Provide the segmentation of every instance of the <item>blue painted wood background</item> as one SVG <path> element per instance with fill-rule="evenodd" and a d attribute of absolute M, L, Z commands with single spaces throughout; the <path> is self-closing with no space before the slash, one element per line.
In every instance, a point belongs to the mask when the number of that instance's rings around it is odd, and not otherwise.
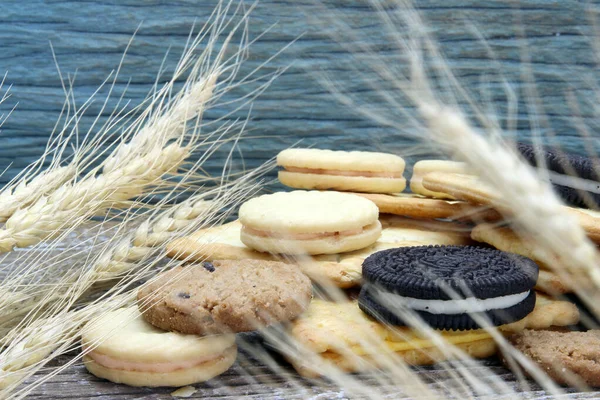
<path fill-rule="evenodd" d="M 0 135 L 0 169 L 9 169 L 1 178 L 3 182 L 40 155 L 62 107 L 64 96 L 51 51 L 52 44 L 63 76 L 76 76 L 74 88 L 77 101 L 81 104 L 116 67 L 134 31 L 140 28 L 124 63 L 115 93 L 120 94 L 130 80 L 126 97 L 132 106 L 140 103 L 150 89 L 166 51 L 170 48 L 170 67 L 181 52 L 193 23 L 202 24 L 217 1 L 178 0 L 174 1 L 146 0 L 30 1 L 2 0 L 0 16 L 0 71 L 7 71 L 6 83 L 12 84 L 11 98 L 0 106 L 5 113 L 18 102 L 16 109 L 2 127 Z M 297 1 L 265 0 L 259 3 L 251 17 L 250 34 L 255 37 L 274 24 L 270 31 L 252 47 L 250 57 L 242 72 L 251 70 L 296 38 L 303 36 L 263 70 L 269 72 L 281 67 L 291 67 L 254 103 L 249 128 L 262 138 L 241 143 L 246 166 L 255 166 L 302 138 L 304 144 L 327 148 L 358 149 L 383 149 L 407 156 L 418 154 L 426 156 L 428 149 L 418 148 L 397 131 L 361 117 L 354 110 L 338 103 L 315 78 L 314 73 L 321 70 L 331 73 L 351 91 L 367 98 L 372 95 L 357 79 L 352 56 L 331 38 L 330 34 L 345 35 L 325 22 L 332 14 L 342 18 L 365 42 L 375 46 L 380 55 L 389 58 L 391 64 L 401 62 L 401 57 L 381 32 L 381 23 L 366 1 L 346 0 L 327 1 L 331 15 L 324 15 L 320 5 L 310 0 Z M 583 146 L 572 111 L 567 104 L 566 94 L 570 91 L 589 104 L 581 105 L 584 119 L 595 133 L 596 59 L 591 46 L 593 3 L 573 0 L 533 0 L 520 2 L 518 14 L 528 38 L 526 45 L 549 122 L 542 130 L 548 136 L 554 135 L 571 150 L 581 150 Z M 518 90 L 521 86 L 520 42 L 515 32 L 515 7 L 510 1 L 428 0 L 417 2 L 455 72 L 468 88 L 475 90 L 481 84 L 483 75 L 498 67 Z M 497 56 L 498 66 L 492 65 L 484 47 L 465 26 L 466 19 L 477 27 Z M 527 138 L 530 134 L 522 100 L 517 136 Z M 507 109 L 496 82 L 489 85 L 500 114 Z M 81 122 L 82 130 L 90 124 L 101 106 L 99 102 L 92 105 Z M 217 172 L 225 151 L 209 163 L 210 172 Z M 215 118 L 222 111 L 213 109 L 205 118 Z"/>

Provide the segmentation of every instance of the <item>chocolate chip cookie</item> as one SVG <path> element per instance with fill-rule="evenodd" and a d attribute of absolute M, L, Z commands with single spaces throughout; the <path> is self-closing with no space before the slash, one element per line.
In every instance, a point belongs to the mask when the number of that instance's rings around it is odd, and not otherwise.
<path fill-rule="evenodd" d="M 293 319 L 303 312 L 309 305 L 312 295 L 311 281 L 294 265 L 273 261 L 251 260 L 223 260 L 189 265 L 175 268 L 161 275 L 141 288 L 138 293 L 138 305 L 146 321 L 159 328 L 166 330 L 199 335 L 228 332 L 242 332 L 256 330 L 272 324 Z"/>
<path fill-rule="evenodd" d="M 566 332 L 526 330 L 511 337 L 511 341 L 516 348 L 533 361 L 556 382 L 563 385 L 577 385 L 586 384 L 593 387 L 600 387 L 600 330 L 594 330 L 583 332 Z"/>

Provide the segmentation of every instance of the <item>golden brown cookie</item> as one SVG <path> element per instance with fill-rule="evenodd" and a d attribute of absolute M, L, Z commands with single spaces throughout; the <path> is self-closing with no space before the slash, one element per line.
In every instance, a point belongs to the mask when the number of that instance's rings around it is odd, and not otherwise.
<path fill-rule="evenodd" d="M 538 278 L 537 289 L 549 294 L 555 295 L 573 292 L 572 285 L 568 285 L 568 277 L 564 276 L 560 277 L 545 263 L 541 260 L 555 258 L 553 254 L 544 255 L 541 253 L 542 249 L 532 246 L 529 241 L 523 239 L 508 227 L 498 227 L 488 224 L 482 224 L 476 226 L 471 233 L 471 237 L 477 241 L 487 243 L 500 250 L 525 256 L 535 261 L 541 268 Z"/>
<path fill-rule="evenodd" d="M 594 387 L 600 387 L 600 330 L 594 330 L 583 332 L 566 332 L 526 330 L 511 337 L 511 341 L 516 348 L 533 361 L 556 382 L 562 385 L 586 385 Z"/>
<path fill-rule="evenodd" d="M 310 280 L 295 265 L 272 261 L 254 260 L 244 260 L 238 261 L 224 260 L 184 266 L 175 268 L 161 275 L 138 291 L 138 306 L 143 312 L 144 319 L 152 325 L 165 330 L 200 335 L 214 333 L 251 331 L 276 323 L 293 319 L 307 308 L 312 296 L 312 288 Z"/>
<path fill-rule="evenodd" d="M 462 201 L 450 201 L 425 197 L 417 194 L 396 194 L 392 195 L 382 194 L 356 193 L 352 193 L 364 197 L 374 202 L 379 207 L 379 212 L 404 216 L 415 218 L 434 219 L 468 220 L 483 221 L 493 221 L 500 220 L 501 216 L 494 210 L 488 207 L 475 205 Z"/>
<path fill-rule="evenodd" d="M 549 255 L 542 255 L 540 249 L 530 245 L 527 240 L 522 240 L 521 237 L 510 228 L 505 226 L 500 227 L 489 224 L 481 224 L 472 229 L 471 235 L 472 239 L 489 244 L 500 250 L 512 253 L 519 254 L 532 259 L 543 268 L 550 269 L 540 260 L 547 258 Z"/>
<path fill-rule="evenodd" d="M 466 201 L 474 204 L 483 205 L 496 208 L 506 214 L 509 210 L 502 210 L 502 204 L 501 197 L 496 191 L 485 184 L 477 176 L 438 172 L 434 172 L 426 175 L 423 179 L 423 186 L 431 190 L 447 193 L 458 199 Z M 596 243 L 600 243 L 600 212 L 584 209 L 563 206 L 567 212 L 577 217 L 581 226 L 585 231 L 590 239 Z"/>
<path fill-rule="evenodd" d="M 470 239 L 470 226 L 448 222 L 415 220 L 396 216 L 382 216 L 381 223 L 384 228 L 378 241 L 364 249 L 338 254 L 313 256 L 315 257 L 284 258 L 267 253 L 258 252 L 248 248 L 239 239 L 241 224 L 236 221 L 223 225 L 201 230 L 187 237 L 173 241 L 167 246 L 168 256 L 185 260 L 196 261 L 222 259 L 240 260 L 245 259 L 274 260 L 298 264 L 303 272 L 318 282 L 344 288 L 359 286 L 362 280 L 362 261 L 373 252 L 393 247 L 425 245 L 429 244 L 466 245 L 472 243 Z"/>
<path fill-rule="evenodd" d="M 538 280 L 535 288 L 540 291 L 555 296 L 569 293 L 573 293 L 574 291 L 570 286 L 566 284 L 564 279 L 563 279 L 553 272 L 541 269 L 538 275 Z"/>
<path fill-rule="evenodd" d="M 390 361 L 389 357 L 397 357 L 410 364 L 417 365 L 429 364 L 447 359 L 450 355 L 442 349 L 436 348 L 432 341 L 419 335 L 415 330 L 407 327 L 389 327 L 369 318 L 359 309 L 356 300 L 338 304 L 314 298 L 309 308 L 302 316 L 291 323 L 288 332 L 290 336 L 302 351 L 295 356 L 289 352 L 283 354 L 303 376 L 315 376 L 332 365 L 346 372 L 357 372 L 386 367 L 385 362 Z M 577 309 L 573 304 L 562 301 L 554 301 L 539 295 L 534 311 L 523 320 L 499 327 L 500 331 L 508 333 L 518 332 L 526 328 L 538 329 L 575 324 L 580 320 Z M 470 331 L 437 331 L 448 345 L 454 345 L 473 357 L 487 357 L 496 353 L 496 345 L 488 332 L 482 330 Z"/>

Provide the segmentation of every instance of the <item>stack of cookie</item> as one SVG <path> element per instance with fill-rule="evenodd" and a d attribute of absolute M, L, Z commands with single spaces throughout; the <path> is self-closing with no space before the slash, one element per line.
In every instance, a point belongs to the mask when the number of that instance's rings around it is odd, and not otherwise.
<path fill-rule="evenodd" d="M 281 182 L 298 189 L 318 189 L 327 191 L 300 191 L 277 193 L 252 199 L 240 208 L 240 220 L 218 227 L 201 230 L 188 237 L 174 241 L 168 247 L 168 255 L 175 258 L 198 260 L 229 259 L 236 260 L 247 259 L 278 260 L 295 263 L 312 279 L 322 285 L 347 289 L 360 286 L 362 261 L 376 251 L 401 246 L 432 245 L 470 245 L 469 226 L 435 219 L 455 215 L 460 206 L 454 202 L 394 194 L 405 189 L 406 181 L 403 175 L 405 163 L 401 157 L 389 154 L 368 152 L 352 152 L 310 149 L 289 149 L 279 153 L 277 160 L 285 169 L 279 172 Z M 373 204 L 373 195 L 389 203 L 391 210 L 377 201 Z M 390 214 L 380 216 L 377 224 L 378 212 Z M 358 193 L 370 201 L 357 198 Z"/>
<path fill-rule="evenodd" d="M 237 352 L 235 333 L 262 329 L 270 325 L 295 318 L 306 310 L 312 297 L 311 281 L 294 266 L 274 261 L 246 260 L 205 262 L 178 267 L 159 275 L 153 280 L 139 289 L 138 306 L 111 312 L 86 327 L 82 336 L 82 345 L 85 352 L 84 361 L 88 370 L 98 377 L 134 386 L 183 386 L 208 380 L 228 370 L 235 363 Z"/>
<path fill-rule="evenodd" d="M 472 220 L 477 224 L 472 230 L 471 237 L 475 241 L 489 244 L 501 250 L 525 256 L 534 260 L 541 268 L 536 289 L 552 295 L 572 293 L 573 287 L 564 276 L 560 277 L 546 262 L 553 257 L 535 246 L 535 241 L 529 240 L 522 232 L 516 233 L 512 228 L 509 221 L 503 219 L 492 207 L 501 206 L 502 202 L 499 193 L 481 181 L 476 175 L 468 174 L 457 166 L 454 170 L 446 168 L 433 169 L 421 177 L 419 186 L 437 196 L 456 199 L 466 207 L 483 209 L 487 210 L 485 219 L 480 214 Z M 590 177 L 591 160 L 584 160 L 580 157 L 557 152 L 546 148 L 541 154 L 551 171 L 558 174 L 564 173 L 568 165 L 574 168 L 577 175 Z M 564 210 L 577 218 L 590 239 L 596 243 L 600 243 L 600 212 L 585 208 L 564 206 Z M 556 192 L 567 203 L 581 206 L 588 204 L 583 200 L 597 198 L 595 193 L 578 191 L 555 183 Z M 535 165 L 535 157 L 533 157 L 533 147 L 519 143 L 518 149 Z M 503 210 L 503 215 L 510 215 L 510 210 Z M 569 265 L 562 266 L 568 269 Z"/>
<path fill-rule="evenodd" d="M 171 257 L 189 260 L 278 260 L 296 266 L 322 286 L 347 289 L 361 286 L 366 281 L 358 300 L 351 295 L 342 303 L 314 299 L 304 314 L 289 323 L 287 333 L 298 350 L 284 354 L 303 375 L 321 374 L 331 364 L 350 372 L 380 367 L 390 363 L 385 356 L 399 357 L 409 363 L 419 365 L 440 361 L 456 354 L 442 350 L 418 331 L 401 325 L 413 324 L 397 316 L 399 309 L 387 303 L 401 302 L 439 333 L 449 346 L 453 344 L 473 357 L 486 357 L 496 353 L 496 346 L 489 333 L 478 328 L 479 324 L 470 317 L 470 313 L 479 313 L 504 333 L 571 325 L 579 321 L 578 309 L 569 302 L 552 300 L 532 290 L 539 272 L 519 275 L 515 266 L 508 268 L 505 253 L 495 250 L 493 257 L 502 258 L 501 276 L 490 277 L 489 258 L 466 246 L 474 243 L 471 238 L 472 221 L 498 221 L 501 215 L 487 207 L 462 200 L 450 193 L 427 186 L 430 175 L 467 176 L 456 174 L 468 172 L 463 164 L 446 161 L 422 161 L 414 165 L 410 194 L 401 194 L 407 184 L 403 176 L 405 164 L 401 157 L 379 153 L 300 149 L 292 149 L 281 152 L 277 161 L 284 169 L 278 175 L 282 182 L 298 190 L 257 197 L 244 204 L 239 211 L 239 220 L 222 226 L 206 229 L 171 243 L 168 249 Z M 478 295 L 472 296 L 462 293 L 465 303 L 448 305 L 449 298 L 441 292 L 422 288 L 402 289 L 401 283 L 407 271 L 396 264 L 382 276 L 371 273 L 367 261 L 384 257 L 406 249 L 416 249 L 417 258 L 407 263 L 409 270 L 416 265 L 424 267 L 424 275 L 415 280 L 420 282 L 432 273 L 453 280 L 460 265 L 467 268 L 459 279 Z M 445 254 L 457 245 L 461 256 Z M 479 286 L 479 279 L 488 282 L 488 286 Z M 389 268 L 376 261 L 377 268 Z M 522 265 L 535 265 L 529 260 Z M 430 306 L 439 312 L 432 314 Z M 437 256 L 427 255 L 432 250 Z"/>

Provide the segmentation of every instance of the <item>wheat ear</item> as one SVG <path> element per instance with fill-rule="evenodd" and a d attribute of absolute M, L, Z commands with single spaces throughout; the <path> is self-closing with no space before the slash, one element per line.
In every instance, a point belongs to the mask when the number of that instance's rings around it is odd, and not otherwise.
<path fill-rule="evenodd" d="M 0 389 L 4 386 L 6 393 L 10 393 L 27 377 L 32 375 L 53 358 L 68 351 L 78 336 L 81 326 L 99 313 L 114 309 L 134 299 L 135 291 L 131 291 L 121 294 L 131 283 L 147 276 L 148 271 L 156 267 L 161 258 L 149 258 L 164 250 L 162 244 L 201 226 L 213 223 L 219 209 L 233 208 L 257 188 L 248 177 L 243 177 L 232 185 L 218 188 L 214 191 L 220 196 L 209 202 L 201 198 L 212 193 L 201 193 L 179 205 L 161 212 L 143 222 L 133 234 L 126 233 L 109 242 L 102 253 L 96 257 L 91 266 L 78 274 L 68 277 L 42 300 L 48 303 L 62 300 L 62 304 L 53 306 L 49 312 L 43 312 L 41 320 L 37 313 L 30 314 L 29 321 L 9 333 L 5 339 L 5 349 L 0 360 Z M 124 273 L 131 273 L 130 277 L 120 282 L 99 300 L 81 307 L 76 311 L 67 311 L 77 298 L 99 280 L 115 279 Z M 160 271 L 182 263 L 176 260 L 171 260 L 165 265 L 157 268 Z M 56 289 L 61 287 L 67 290 L 57 293 Z M 36 302 L 36 308 L 42 307 L 41 302 Z"/>
<path fill-rule="evenodd" d="M 143 131 L 145 136 L 155 135 L 152 149 L 146 141 L 140 141 L 144 144 L 141 149 L 135 148 L 128 144 L 121 146 L 114 157 L 110 157 L 103 173 L 96 176 L 92 173 L 82 180 L 64 185 L 49 195 L 41 198 L 29 207 L 17 210 L 6 222 L 4 229 L 0 230 L 0 251 L 5 252 L 11 251 L 15 247 L 26 247 L 47 239 L 57 237 L 67 229 L 71 230 L 77 225 L 75 221 L 82 222 L 95 215 L 103 214 L 107 210 L 144 193 L 148 187 L 159 183 L 162 176 L 169 173 L 174 173 L 191 152 L 191 145 L 181 146 L 179 141 L 162 148 L 161 145 L 173 137 L 173 129 L 181 135 L 185 132 L 183 125 L 187 119 L 179 119 L 159 118 Z M 189 101 L 200 100 L 203 104 L 207 97 L 202 94 L 212 92 L 213 88 L 203 83 L 198 91 L 176 103 L 172 110 L 177 117 L 190 106 Z M 169 136 L 165 136 L 163 129 L 170 127 Z M 217 79 L 210 76 L 210 82 L 214 85 Z M 183 115 L 197 116 L 197 112 Z"/>
<path fill-rule="evenodd" d="M 105 174 L 89 177 L 80 181 L 62 186 L 48 196 L 42 197 L 31 206 L 16 211 L 7 221 L 4 228 L 0 232 L 0 251 L 5 252 L 11 251 L 15 247 L 25 247 L 59 235 L 68 229 L 72 229 L 76 220 L 85 220 L 105 211 L 116 203 L 122 202 L 143 193 L 146 186 L 157 183 L 160 177 L 178 167 L 189 154 L 188 150 L 173 144 L 162 149 L 157 148 L 150 152 L 145 157 L 132 160 L 129 164 Z"/>
<path fill-rule="evenodd" d="M 568 247 L 570 266 L 575 261 L 579 271 L 598 286 L 598 256 L 596 250 L 586 238 L 577 221 L 564 213 L 549 185 L 544 182 L 507 147 L 499 140 L 489 139 L 480 134 L 458 110 L 459 98 L 474 111 L 484 131 L 494 138 L 500 136 L 500 128 L 497 122 L 486 117 L 448 69 L 434 42 L 428 38 L 428 25 L 421 20 L 413 6 L 407 1 L 400 0 L 391 4 L 369 1 L 377 11 L 385 31 L 383 35 L 398 52 L 398 62 L 390 62 L 388 55 L 384 57 L 356 36 L 356 32 L 343 23 L 343 18 L 331 18 L 328 22 L 337 29 L 326 28 L 338 35 L 343 45 L 355 55 L 355 63 L 348 63 L 360 78 L 367 71 L 376 73 L 374 78 L 361 80 L 361 94 L 348 94 L 344 83 L 336 85 L 331 79 L 323 78 L 324 83 L 343 103 L 351 106 L 354 111 L 398 133 L 396 138 L 410 138 L 424 144 L 428 151 L 443 149 L 447 154 L 468 162 L 471 170 L 478 171 L 485 181 L 502 193 L 503 201 L 500 205 L 522 229 L 532 233 L 539 245 L 551 252 Z M 452 381 L 460 386 L 466 378 L 469 382 L 480 380 L 483 368 L 479 367 L 474 373 L 467 370 L 463 376 Z M 542 372 L 533 375 L 540 384 L 556 393 L 560 392 Z M 496 338 L 497 342 L 521 363 L 525 357 Z M 374 93 L 378 102 L 367 103 L 363 95 L 368 89 Z M 426 67 L 421 52 L 428 51 L 426 58 L 434 61 Z M 515 98 L 505 80 L 509 101 Z M 473 390 L 469 388 L 462 396 L 473 397 Z M 519 396 L 512 391 L 521 389 L 516 387 L 510 390 L 512 398 Z M 515 104 L 509 104 L 509 112 L 515 110 Z M 412 67 L 412 71 L 405 72 L 403 66 Z M 443 343 L 438 343 L 439 350 L 444 350 Z M 408 104 L 416 106 L 414 111 Z M 521 374 L 518 379 L 525 382 Z M 357 46 L 361 51 L 356 54 Z"/>
<path fill-rule="evenodd" d="M 226 82 L 234 77 L 240 62 L 239 54 L 245 52 L 245 45 L 233 58 L 225 59 L 225 53 L 234 32 L 242 23 L 241 21 L 226 38 L 216 55 L 212 53 L 217 39 L 228 24 L 220 20 L 225 16 L 230 5 L 226 5 L 216 15 L 212 32 L 209 24 L 196 36 L 184 53 L 172 80 L 151 97 L 151 103 L 146 112 L 131 125 L 123 136 L 130 139 L 129 143 L 121 143 L 104 163 L 101 175 L 97 169 L 80 180 L 63 186 L 54 192 L 39 199 L 30 206 L 20 209 L 7 220 L 4 229 L 0 230 L 0 252 L 9 252 L 15 247 L 25 247 L 60 235 L 95 215 L 103 215 L 108 208 L 121 206 L 124 201 L 143 194 L 151 186 L 159 183 L 160 177 L 168 173 L 175 172 L 195 147 L 199 138 L 195 133 L 189 138 L 186 134 L 186 125 L 190 120 L 200 118 L 208 100 L 213 97 L 219 76 L 226 71 L 230 72 Z M 192 72 L 182 93 L 168 101 L 176 78 L 191 68 Z M 192 55 L 210 31 L 208 46 L 195 63 Z M 232 65 L 224 66 L 222 60 L 231 61 Z M 167 145 L 172 139 L 176 142 Z"/>

